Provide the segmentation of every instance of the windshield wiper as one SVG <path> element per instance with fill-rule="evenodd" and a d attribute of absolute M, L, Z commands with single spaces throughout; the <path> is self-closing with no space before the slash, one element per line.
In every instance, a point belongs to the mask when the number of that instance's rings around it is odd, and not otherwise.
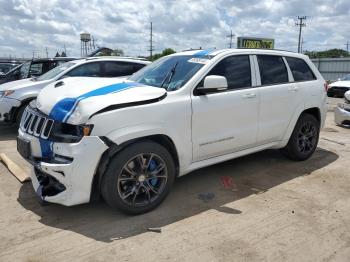
<path fill-rule="evenodd" d="M 177 61 L 167 74 L 160 87 L 162 87 L 166 84 L 169 84 L 171 82 L 172 78 L 174 75 L 176 68 L 178 64 L 178 61 Z"/>

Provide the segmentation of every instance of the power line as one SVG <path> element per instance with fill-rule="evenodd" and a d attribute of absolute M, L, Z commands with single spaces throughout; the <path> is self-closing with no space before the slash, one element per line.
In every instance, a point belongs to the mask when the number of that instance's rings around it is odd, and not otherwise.
<path fill-rule="evenodd" d="M 305 27 L 306 25 L 303 21 L 304 19 L 305 21 L 307 17 L 305 16 L 298 16 L 297 18 L 299 21 L 299 23 L 296 23 L 296 26 L 299 26 L 299 30 L 298 45 L 298 53 L 302 52 L 301 51 L 301 39 L 302 27 Z"/>
<path fill-rule="evenodd" d="M 231 29 L 229 36 L 228 34 L 227 36 L 230 40 L 229 44 L 229 48 L 232 48 L 233 42 L 233 36 L 234 38 L 235 34 L 234 35 Z"/>
<path fill-rule="evenodd" d="M 154 52 L 153 37 L 153 24 L 154 23 L 150 22 L 150 41 L 149 39 L 150 43 L 149 42 L 150 46 L 148 51 L 150 51 L 150 60 L 152 60 L 153 50 Z"/>

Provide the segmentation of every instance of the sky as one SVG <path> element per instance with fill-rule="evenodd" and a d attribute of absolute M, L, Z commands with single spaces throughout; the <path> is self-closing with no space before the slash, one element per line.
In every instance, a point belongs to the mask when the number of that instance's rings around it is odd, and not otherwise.
<path fill-rule="evenodd" d="M 350 38 L 350 0 L 280 0 L 187 0 L 145 0 L 141 1 L 103 0 L 0 0 L 0 56 L 27 57 L 46 57 L 46 48 L 49 56 L 54 56 L 57 51 L 63 52 L 65 46 L 68 56 L 80 56 L 80 33 L 86 32 L 93 35 L 98 46 L 122 49 L 126 55 L 134 56 L 141 55 L 148 55 L 149 41 L 150 21 L 153 21 L 153 34 L 155 53 L 160 52 L 165 48 L 172 48 L 177 51 L 193 48 L 227 48 L 229 41 L 227 37 L 231 30 L 236 35 L 233 40 L 235 46 L 237 36 L 264 37 L 275 39 L 275 48 L 293 51 L 297 51 L 298 37 L 297 16 L 307 16 L 306 25 L 303 29 L 303 50 L 323 50 L 333 48 L 339 48 L 346 49 L 346 43 Z"/>

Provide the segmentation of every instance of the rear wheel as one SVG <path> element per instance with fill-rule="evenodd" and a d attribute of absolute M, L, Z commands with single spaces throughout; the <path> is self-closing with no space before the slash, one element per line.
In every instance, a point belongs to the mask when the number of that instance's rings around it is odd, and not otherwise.
<path fill-rule="evenodd" d="M 174 162 L 170 154 L 163 146 L 151 141 L 141 141 L 129 146 L 113 157 L 109 166 L 104 176 L 101 189 L 103 197 L 109 206 L 119 209 L 124 212 L 131 214 L 138 214 L 147 212 L 155 208 L 163 201 L 170 190 L 175 178 L 175 167 Z"/>
<path fill-rule="evenodd" d="M 316 149 L 319 137 L 320 125 L 317 119 L 313 115 L 307 114 L 302 114 L 298 120 L 292 134 L 286 147 L 282 149 L 283 154 L 287 156 L 287 157 L 291 159 L 300 161 L 308 159 L 313 154 Z"/>

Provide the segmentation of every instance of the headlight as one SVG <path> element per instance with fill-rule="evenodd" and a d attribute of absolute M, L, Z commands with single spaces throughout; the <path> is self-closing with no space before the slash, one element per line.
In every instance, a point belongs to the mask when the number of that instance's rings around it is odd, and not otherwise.
<path fill-rule="evenodd" d="M 82 138 L 84 136 L 88 136 L 92 133 L 93 125 L 75 125 L 64 123 L 59 122 L 55 122 L 51 132 L 50 139 L 51 139 L 56 142 L 60 142 L 73 143 L 79 142 Z"/>
<path fill-rule="evenodd" d="M 8 96 L 15 92 L 14 90 L 2 90 L 4 91 L 0 91 L 0 98 Z"/>

